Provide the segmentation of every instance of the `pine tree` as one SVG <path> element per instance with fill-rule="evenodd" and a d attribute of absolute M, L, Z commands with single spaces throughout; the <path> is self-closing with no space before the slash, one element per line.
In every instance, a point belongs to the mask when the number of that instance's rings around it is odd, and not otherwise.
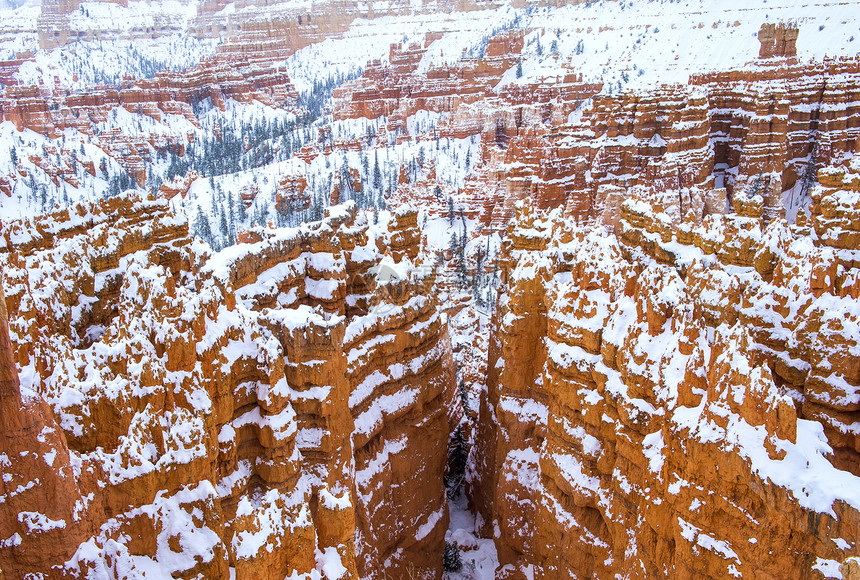
<path fill-rule="evenodd" d="M 449 225 L 453 225 L 455 214 L 453 198 L 450 195 L 448 198 L 448 203 Z M 456 235 L 455 233 L 451 235 Z"/>
<path fill-rule="evenodd" d="M 498 273 L 498 259 L 496 259 L 493 264 L 493 268 L 492 273 L 489 284 L 491 290 L 489 294 L 488 305 L 491 311 L 495 308 L 497 297 L 497 290 L 499 278 Z"/>
<path fill-rule="evenodd" d="M 446 542 L 443 554 L 443 567 L 446 572 L 459 572 L 462 568 L 462 563 L 459 545 Z"/>
<path fill-rule="evenodd" d="M 220 213 L 219 227 L 222 239 L 224 243 L 224 247 L 231 244 L 230 235 L 226 213 L 222 206 Z"/>
<path fill-rule="evenodd" d="M 216 217 L 218 216 L 219 212 L 219 202 L 217 192 L 214 188 L 211 191 L 211 214 Z"/>
<path fill-rule="evenodd" d="M 237 205 L 238 211 L 238 217 L 239 225 L 244 225 L 247 219 L 247 212 L 245 206 L 244 200 L 242 198 L 240 193 L 237 197 L 238 197 L 238 201 Z"/>
<path fill-rule="evenodd" d="M 461 288 L 466 288 L 468 284 L 468 274 L 466 262 L 465 251 L 466 242 L 465 233 L 457 249 L 457 276 L 458 286 Z"/>
<path fill-rule="evenodd" d="M 197 215 L 194 224 L 194 230 L 197 236 L 201 238 L 204 241 L 212 245 L 212 234 L 209 222 L 207 218 L 199 207 L 198 208 Z"/>
<path fill-rule="evenodd" d="M 379 152 L 375 152 L 375 156 L 373 174 L 373 186 L 375 190 L 379 191 L 382 187 L 382 176 L 379 164 L 378 153 Z"/>
<path fill-rule="evenodd" d="M 458 425 L 455 431 L 450 438 L 448 448 L 446 474 L 444 478 L 444 483 L 448 497 L 452 499 L 456 498 L 460 493 L 468 459 L 469 451 L 469 446 L 463 433 L 462 425 Z"/>
<path fill-rule="evenodd" d="M 521 60 L 517 62 L 516 74 L 516 78 L 521 78 L 523 75 L 522 62 Z"/>
<path fill-rule="evenodd" d="M 461 380 L 458 387 L 458 390 L 464 412 L 467 414 L 470 412 L 470 408 L 468 400 L 468 392 L 466 388 L 465 381 Z"/>
<path fill-rule="evenodd" d="M 801 180 L 801 199 L 805 199 L 809 197 L 809 193 L 817 177 L 817 165 L 816 161 L 818 154 L 819 145 L 817 132 L 814 137 L 813 144 L 805 170 Z"/>
<path fill-rule="evenodd" d="M 761 188 L 763 179 L 763 174 L 759 172 L 759 174 L 754 181 L 750 195 L 750 197 L 756 196 L 759 192 Z"/>
<path fill-rule="evenodd" d="M 228 226 L 231 238 L 235 236 L 236 227 L 235 222 L 235 199 L 231 191 L 227 196 L 227 218 Z"/>

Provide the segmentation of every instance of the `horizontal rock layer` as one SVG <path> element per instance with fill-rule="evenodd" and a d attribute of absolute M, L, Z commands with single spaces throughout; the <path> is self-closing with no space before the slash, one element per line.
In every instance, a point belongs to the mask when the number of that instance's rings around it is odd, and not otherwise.
<path fill-rule="evenodd" d="M 611 577 L 620 569 L 637 578 L 820 577 L 860 551 L 856 541 L 860 519 L 860 447 L 856 425 L 860 424 L 856 282 L 860 269 L 856 248 L 841 249 L 856 228 L 856 181 L 849 167 L 821 171 L 823 187 L 813 193 L 812 227 L 790 226 L 779 220 L 764 226 L 759 198 L 758 218 L 738 214 L 711 216 L 700 226 L 668 233 L 653 197 L 626 201 L 622 206 L 619 238 L 598 228 L 585 230 L 563 223 L 559 209 L 547 215 L 521 203 L 515 221 L 508 225 L 503 278 L 507 281 L 491 334 L 487 394 L 481 402 L 472 498 L 498 547 L 502 578 Z"/>
<path fill-rule="evenodd" d="M 457 200 L 469 215 L 502 230 L 517 200 L 531 198 L 542 208 L 564 207 L 566 215 L 581 223 L 618 224 L 620 204 L 636 188 L 650 189 L 675 198 L 677 221 L 689 214 L 698 220 L 708 214 L 727 212 L 737 192 L 762 195 L 766 222 L 784 215 L 782 194 L 800 185 L 806 175 L 822 166 L 842 161 L 856 153 L 860 131 L 860 114 L 857 110 L 860 62 L 855 58 L 800 64 L 784 45 L 791 29 L 763 27 L 763 47 L 776 34 L 781 48 L 768 48 L 768 56 L 740 70 L 692 76 L 686 85 L 666 85 L 643 91 L 606 94 L 601 83 L 587 84 L 571 70 L 565 75 L 522 84 L 499 86 L 503 74 L 514 66 L 522 49 L 522 33 L 502 32 L 490 38 L 483 58 L 462 58 L 453 65 L 419 72 L 419 63 L 433 37 L 428 36 L 425 46 L 392 46 L 388 64 L 373 63 L 358 80 L 336 89 L 334 110 L 337 118 L 377 118 L 386 115 L 390 131 L 405 123 L 406 118 L 421 110 L 444 113 L 433 138 L 481 136 L 482 154 Z"/>
<path fill-rule="evenodd" d="M 398 212 L 388 228 L 356 220 L 354 206 L 334 206 L 325 220 L 293 229 L 256 229 L 243 234 L 244 242 L 215 255 L 188 236 L 187 225 L 168 212 L 166 202 L 130 196 L 115 198 L 29 221 L 4 223 L 0 244 L 9 333 L 0 333 L 0 353 L 6 360 L 2 379 L 4 477 L 0 507 L 0 568 L 9 580 L 39 569 L 51 577 L 111 576 L 148 569 L 176 577 L 226 577 L 231 567 L 238 577 L 280 578 L 326 566 L 343 566 L 350 577 L 372 578 L 404 574 L 407 567 L 437 576 L 448 515 L 441 481 L 449 429 L 445 408 L 455 392 L 450 342 L 432 296 L 433 277 L 410 273 L 419 259 L 416 213 Z M 391 281 L 378 273 L 391 270 L 401 275 Z"/>

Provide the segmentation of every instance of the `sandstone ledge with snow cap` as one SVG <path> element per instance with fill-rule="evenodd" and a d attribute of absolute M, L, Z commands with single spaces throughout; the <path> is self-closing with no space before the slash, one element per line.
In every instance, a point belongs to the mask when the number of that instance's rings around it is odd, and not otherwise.
<path fill-rule="evenodd" d="M 833 248 L 810 228 L 758 224 L 748 266 L 739 266 L 733 252 L 707 252 L 671 237 L 675 246 L 656 253 L 662 237 L 622 217 L 621 238 L 599 228 L 581 229 L 563 223 L 559 209 L 548 214 L 521 202 L 508 232 L 503 270 L 506 283 L 492 331 L 487 394 L 482 398 L 478 424 L 478 471 L 471 492 L 488 536 L 496 539 L 501 578 L 608 577 L 621 568 L 639 577 L 834 577 L 842 563 L 859 552 L 860 508 L 857 433 L 857 302 L 850 295 L 858 268 L 852 254 Z M 829 172 L 841 178 L 813 197 L 822 200 L 853 183 L 842 170 Z M 653 216 L 656 209 L 637 208 L 630 202 L 630 210 Z M 725 242 L 743 247 L 743 240 L 726 235 Z M 754 218 L 721 215 L 728 223 Z M 818 272 L 833 262 L 832 276 Z M 635 245 L 653 235 L 653 244 Z M 844 229 L 854 223 L 842 215 Z M 813 205 L 813 217 L 825 211 Z"/>
<path fill-rule="evenodd" d="M 349 205 L 332 208 L 325 220 L 290 229 L 255 228 L 241 235 L 245 241 L 219 254 L 188 237 L 187 226 L 170 214 L 165 201 L 127 195 L 29 221 L 3 224 L 3 281 L 11 341 L 1 354 L 15 363 L 13 377 L 4 377 L 0 567 L 11 580 L 38 569 L 50 577 L 109 577 L 129 573 L 179 577 L 312 577 L 324 570 L 355 578 L 384 570 L 396 575 L 409 566 L 436 573 L 448 516 L 442 484 L 448 424 L 444 407 L 455 391 L 450 348 L 431 294 L 421 295 L 433 281 L 414 277 L 412 261 L 419 261 L 414 211 L 401 212 L 390 226 L 371 226 Z M 392 263 L 405 273 L 400 292 L 379 292 L 369 269 L 389 251 L 401 259 Z"/>

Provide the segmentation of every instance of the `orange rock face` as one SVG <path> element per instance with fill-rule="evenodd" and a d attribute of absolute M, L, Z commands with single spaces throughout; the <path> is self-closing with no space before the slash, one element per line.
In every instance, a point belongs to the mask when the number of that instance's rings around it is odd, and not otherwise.
<path fill-rule="evenodd" d="M 658 207 L 640 199 L 622 205 L 621 237 L 564 225 L 557 210 L 547 216 L 522 203 L 508 229 L 503 270 L 506 284 L 491 334 L 487 396 L 482 399 L 478 424 L 476 476 L 469 489 L 488 536 L 495 538 L 503 578 L 613 577 L 620 569 L 638 578 L 817 577 L 857 554 L 860 519 L 860 450 L 856 438 L 858 391 L 856 348 L 857 302 L 843 290 L 859 272 L 853 254 L 828 243 L 839 236 L 810 237 L 809 230 L 774 222 L 765 228 L 761 217 L 719 216 L 692 235 L 665 230 Z M 817 196 L 812 216 L 833 215 L 818 225 L 843 234 L 853 222 L 850 170 L 833 170 L 831 188 Z M 839 200 L 839 212 L 822 208 L 830 199 Z"/>
<path fill-rule="evenodd" d="M 403 576 L 408 568 L 437 578 L 448 517 L 442 481 L 449 428 L 444 408 L 455 394 L 450 347 L 426 278 L 409 273 L 419 251 L 415 212 L 398 214 L 386 238 L 369 239 L 352 206 L 337 206 L 324 221 L 297 229 L 248 231 L 245 242 L 216 255 L 189 238 L 186 224 L 168 213 L 165 201 L 123 196 L 35 220 L 4 223 L 0 246 L 10 323 L 0 326 L 3 420 L 0 456 L 15 476 L 4 478 L 0 508 L 0 568 L 10 580 L 38 569 L 53 578 L 124 574 L 144 568 L 172 577 L 227 577 L 231 567 L 238 578 L 279 578 L 333 566 L 351 577 Z"/>
<path fill-rule="evenodd" d="M 493 538 L 500 563 L 496 578 L 786 578 L 857 577 L 860 530 L 860 169 L 855 162 L 860 76 L 858 58 L 797 63 L 795 26 L 762 26 L 760 60 L 742 70 L 695 75 L 686 83 L 612 95 L 558 61 L 557 76 L 499 87 L 520 58 L 526 36 L 520 28 L 490 37 L 482 56 L 418 72 L 431 42 L 391 45 L 387 64 L 372 62 L 361 77 L 334 90 L 334 119 L 385 118 L 376 135 L 335 139 L 328 125 L 295 154 L 304 162 L 377 144 L 431 141 L 403 130 L 418 111 L 442 114 L 433 137 L 481 140 L 464 184 L 439 186 L 434 161 L 400 164 L 387 225 L 373 226 L 349 204 L 329 208 L 325 219 L 293 229 L 254 227 L 238 232 L 238 244 L 216 254 L 194 239 L 164 199 L 121 196 L 0 227 L 0 579 L 134 576 L 279 579 L 338 575 L 342 578 L 439 578 L 449 514 L 443 486 L 448 436 L 463 415 L 456 401 L 455 356 L 462 380 L 486 388 L 463 430 L 476 442 L 465 485 L 484 537 Z M 153 154 L 184 151 L 195 132 L 126 136 L 117 128 L 95 131 L 118 107 L 160 121 L 176 115 L 199 130 L 196 106 L 202 99 L 225 111 L 228 100 L 294 109 L 298 96 L 281 67 L 286 55 L 348 29 L 354 18 L 376 17 L 374 6 L 348 1 L 269 14 L 264 1 L 205 1 L 191 27 L 200 37 L 225 34 L 225 42 L 195 69 L 75 94 L 42 86 L 8 86 L 0 95 L 2 119 L 56 139 L 68 128 L 90 136 L 143 187 Z M 460 217 L 480 222 L 468 235 L 503 232 L 502 287 L 487 336 L 474 304 L 447 279 L 437 283 L 412 204 L 440 217 L 455 189 Z M 57 187 L 103 170 L 58 143 L 28 157 Z M 43 2 L 39 24 L 42 47 L 66 44 L 77 0 Z M 269 190 L 279 213 L 309 208 L 309 173 L 279 174 Z M 333 204 L 369 189 L 357 169 L 342 165 L 325 194 Z M 186 197 L 196 173 L 159 185 L 162 198 Z M 788 224 L 782 198 L 797 193 L 810 203 Z M 23 166 L 0 178 L 0 199 L 12 197 Z M 234 192 L 249 207 L 262 191 L 255 178 Z M 0 64 L 0 79 L 10 79 L 29 54 Z M 386 11 L 405 14 L 413 4 L 394 1 Z M 442 290 L 455 297 L 445 306 L 436 302 Z"/>
<path fill-rule="evenodd" d="M 798 30 L 796 26 L 788 25 L 784 23 L 768 23 L 763 24 L 758 34 L 758 38 L 761 44 L 759 55 L 760 58 L 765 58 L 784 57 L 788 58 L 796 56 L 796 43 L 798 36 Z"/>

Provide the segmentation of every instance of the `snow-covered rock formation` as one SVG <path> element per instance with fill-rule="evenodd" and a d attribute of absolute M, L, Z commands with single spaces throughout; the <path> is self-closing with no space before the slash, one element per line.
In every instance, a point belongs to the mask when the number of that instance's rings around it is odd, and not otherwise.
<path fill-rule="evenodd" d="M 248 231 L 244 242 L 218 254 L 188 237 L 186 224 L 170 213 L 164 201 L 127 196 L 30 221 L 5 223 L 2 236 L 3 278 L 11 334 L 2 333 L 4 426 L 0 567 L 11 580 L 38 569 L 51 577 L 111 577 L 148 572 L 163 577 L 228 577 L 228 567 L 239 577 L 281 578 L 343 568 L 353 578 L 405 573 L 407 567 L 435 573 L 448 520 L 442 482 L 449 426 L 445 403 L 454 396 L 453 367 L 446 327 L 432 297 L 433 271 L 419 262 L 415 211 L 398 212 L 389 225 L 375 226 L 356 218 L 354 205 L 336 206 L 323 221 L 292 229 Z"/>
<path fill-rule="evenodd" d="M 13 0 L 0 7 L 0 580 L 40 578 L 491 579 L 622 578 L 858 578 L 860 556 L 860 64 L 854 4 L 799 0 L 555 1 L 146 1 Z"/>
<path fill-rule="evenodd" d="M 487 534 L 496 539 L 503 578 L 611 577 L 621 569 L 630 577 L 838 577 L 840 564 L 856 552 L 860 518 L 860 449 L 857 436 L 858 372 L 857 244 L 847 242 L 857 229 L 856 184 L 849 168 L 822 170 L 824 188 L 814 193 L 814 227 L 791 226 L 776 220 L 766 227 L 760 214 L 725 216 L 667 239 L 633 216 L 659 218 L 658 209 L 641 200 L 624 202 L 620 238 L 601 228 L 581 229 L 562 222 L 559 209 L 547 215 L 521 203 L 508 230 L 504 267 L 506 284 L 492 330 L 487 395 L 481 402 L 472 492 Z"/>

